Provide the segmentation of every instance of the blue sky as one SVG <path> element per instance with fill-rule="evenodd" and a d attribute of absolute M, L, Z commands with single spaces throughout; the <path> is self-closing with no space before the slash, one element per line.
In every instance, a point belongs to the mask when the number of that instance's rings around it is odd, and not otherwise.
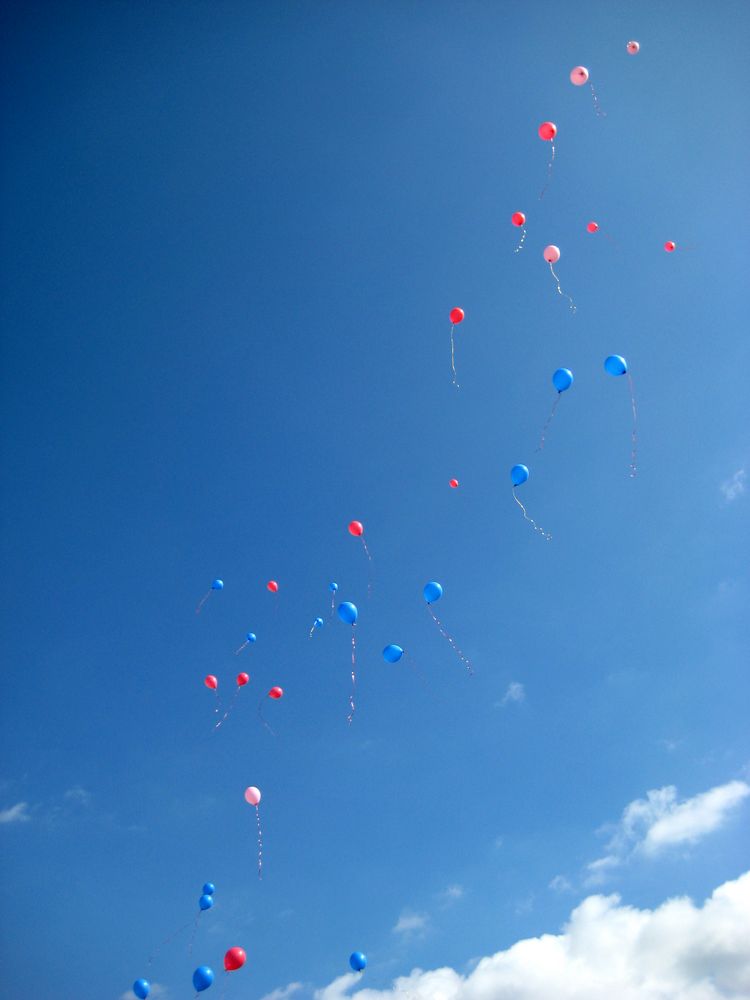
<path fill-rule="evenodd" d="M 652 910 L 675 894 L 701 901 L 748 869 L 748 582 L 747 261 L 747 5 L 392 3 L 5 4 L 3 22 L 2 536 L 5 682 L 0 828 L 4 861 L 3 969 L 9 995 L 120 998 L 161 940 L 194 916 L 203 882 L 217 884 L 216 907 L 203 915 L 191 957 L 184 936 L 163 949 L 149 973 L 163 997 L 189 996 L 192 969 L 241 944 L 249 962 L 226 983 L 226 997 L 260 997 L 293 982 L 300 998 L 345 974 L 351 950 L 368 953 L 367 986 L 383 989 L 415 967 L 465 969 L 521 939 L 555 932 L 591 892 L 620 892 L 625 905 Z M 359 607 L 357 714 L 348 728 L 349 629 L 328 617 L 330 579 Z M 639 405 L 639 476 L 629 480 L 630 406 L 626 381 L 604 375 L 602 360 L 614 352 L 628 358 Z M 225 694 L 240 667 L 252 674 L 228 723 L 215 735 L 204 674 L 215 673 Z M 420 594 L 431 578 L 445 587 L 437 612 L 475 667 L 472 679 L 433 626 Z M 518 494 L 552 541 L 535 536 L 512 501 L 508 469 L 523 461 L 532 473 Z M 257 881 L 254 813 L 242 800 L 248 784 L 263 789 L 264 881 Z M 560 365 L 575 372 L 539 455 L 535 451 Z M 552 184 L 540 203 L 549 149 L 536 132 L 546 118 L 559 126 Z M 541 256 L 548 242 L 562 248 L 557 272 L 578 308 L 571 316 Z M 460 390 L 451 386 L 448 310 L 459 304 L 467 313 L 455 336 Z M 607 117 L 596 118 L 588 89 L 570 86 L 569 71 L 586 64 Z M 370 600 L 365 555 L 345 525 L 362 520 L 375 566 Z M 273 683 L 286 695 L 266 708 L 276 739 L 258 723 L 257 702 Z M 417 669 L 382 662 L 382 647 L 404 645 Z M 193 607 L 216 575 L 226 582 L 197 618 Z M 510 214 L 525 211 L 529 232 L 520 255 Z M 259 642 L 237 658 L 232 654 L 250 628 Z M 588 865 L 615 857 L 598 883 Z"/>

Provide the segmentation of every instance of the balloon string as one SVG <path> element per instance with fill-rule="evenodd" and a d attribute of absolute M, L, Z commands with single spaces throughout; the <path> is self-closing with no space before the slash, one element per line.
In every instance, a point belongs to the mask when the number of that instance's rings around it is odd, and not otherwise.
<path fill-rule="evenodd" d="M 201 598 L 197 606 L 195 611 L 196 615 L 200 614 L 201 610 L 211 594 L 211 589 L 209 589 L 205 595 Z"/>
<path fill-rule="evenodd" d="M 432 698 L 445 704 L 448 704 L 447 699 L 438 696 L 426 676 L 412 656 L 405 651 L 405 655 L 410 666 L 420 681 Z"/>
<path fill-rule="evenodd" d="M 369 600 L 372 592 L 372 582 L 373 560 L 365 539 L 364 535 L 360 536 L 365 553 L 368 559 L 368 590 L 367 594 Z"/>
<path fill-rule="evenodd" d="M 594 109 L 597 116 L 600 117 L 606 117 L 606 112 L 602 110 L 596 93 L 592 82 L 589 80 L 592 96 Z"/>
<path fill-rule="evenodd" d="M 258 875 L 259 879 L 262 879 L 262 872 L 263 862 L 262 853 L 263 849 L 262 838 L 262 832 L 258 805 L 256 805 L 257 836 L 258 838 Z"/>
<path fill-rule="evenodd" d="M 169 944 L 190 926 L 190 922 L 188 922 L 172 933 L 160 943 L 157 947 L 149 956 L 147 962 L 147 968 L 150 968 L 156 958 L 159 954 L 162 948 Z"/>
<path fill-rule="evenodd" d="M 518 245 L 514 250 L 515 254 L 519 253 L 523 248 L 524 242 L 526 238 L 527 232 L 525 225 L 522 231 L 521 239 Z"/>
<path fill-rule="evenodd" d="M 630 477 L 635 478 L 637 474 L 637 413 L 634 386 L 632 378 L 629 371 L 626 372 L 630 391 L 631 405 L 633 419 L 633 423 L 631 435 L 631 449 L 630 472 Z"/>
<path fill-rule="evenodd" d="M 197 914 L 193 924 L 193 928 L 191 936 L 189 940 L 188 949 L 188 957 L 191 958 L 193 953 L 194 944 L 197 933 L 198 927 L 201 911 L 199 910 L 198 914 Z"/>
<path fill-rule="evenodd" d="M 553 141 L 551 144 L 552 154 L 548 164 L 548 170 L 546 182 L 539 196 L 539 200 L 542 200 L 550 184 L 552 173 L 552 167 L 555 157 L 555 146 Z"/>
<path fill-rule="evenodd" d="M 451 355 L 452 377 L 452 384 L 457 388 L 461 387 L 457 381 L 457 375 L 455 365 L 454 331 L 454 324 L 451 324 Z"/>
<path fill-rule="evenodd" d="M 568 299 L 570 306 L 571 313 L 576 313 L 576 307 L 571 296 L 562 291 L 560 281 L 552 266 L 552 262 L 548 262 L 549 264 L 550 270 L 556 282 L 557 290 L 558 294 Z"/>
<path fill-rule="evenodd" d="M 355 625 L 352 626 L 351 651 L 351 673 L 352 689 L 349 698 L 349 702 L 350 710 L 347 719 L 347 723 L 351 724 L 355 712 L 356 680 L 356 642 Z"/>
<path fill-rule="evenodd" d="M 315 630 L 315 625 L 314 623 L 309 632 L 309 638 L 312 638 L 313 634 Z"/>
<path fill-rule="evenodd" d="M 533 518 L 529 517 L 524 506 L 518 498 L 515 491 L 515 487 L 513 487 L 512 492 L 513 498 L 520 508 L 523 514 L 524 519 L 530 523 L 535 531 L 539 532 L 546 540 L 551 540 L 552 536 L 537 525 Z"/>
<path fill-rule="evenodd" d="M 545 443 L 545 438 L 546 432 L 550 425 L 553 419 L 561 397 L 560 391 L 558 394 L 554 402 L 549 415 L 542 429 L 540 442 L 536 450 L 537 451 L 543 450 Z"/>
<path fill-rule="evenodd" d="M 266 720 L 264 716 L 262 711 L 265 700 L 267 695 L 262 697 L 259 703 L 258 710 L 258 715 L 260 720 L 265 727 L 270 732 L 272 736 L 276 736 L 275 732 Z"/>
<path fill-rule="evenodd" d="M 335 592 L 333 592 L 331 596 L 331 604 L 330 617 L 332 618 L 334 614 L 335 606 Z"/>
<path fill-rule="evenodd" d="M 235 651 L 235 655 L 237 655 L 244 650 L 245 647 L 249 645 L 249 640 L 245 640 Z"/>
<path fill-rule="evenodd" d="M 216 731 L 224 723 L 232 711 L 240 691 L 240 687 L 238 686 L 228 707 L 220 721 L 217 722 L 214 728 Z"/>
<path fill-rule="evenodd" d="M 436 624 L 441 634 L 449 643 L 467 669 L 469 674 L 473 675 L 474 672 L 469 660 L 461 650 L 454 639 L 434 612 L 431 605 L 427 604 L 428 610 Z"/>

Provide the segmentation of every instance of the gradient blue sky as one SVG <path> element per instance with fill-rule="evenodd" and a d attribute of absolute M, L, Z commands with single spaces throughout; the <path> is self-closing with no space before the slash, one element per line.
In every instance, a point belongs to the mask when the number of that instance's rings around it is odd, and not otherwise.
<path fill-rule="evenodd" d="M 227 983 L 226 998 L 257 997 L 292 980 L 321 985 L 345 971 L 352 949 L 369 954 L 368 983 L 377 987 L 415 966 L 455 965 L 559 926 L 587 890 L 582 872 L 606 847 L 598 829 L 651 789 L 674 785 L 686 799 L 748 774 L 748 543 L 747 240 L 747 3 L 38 3 L 3 5 L 2 330 L 4 705 L 2 734 L 3 992 L 43 1000 L 121 996 L 166 934 L 192 918 L 204 880 L 217 883 L 216 907 L 203 917 L 191 959 L 183 939 L 164 949 L 149 973 L 173 998 L 188 996 L 195 964 L 220 965 L 226 947 L 243 945 L 249 964 Z M 654 906 L 675 892 L 701 897 L 748 867 L 746 802 L 709 836 L 658 861 L 634 856 L 606 883 L 635 906 Z M 308 640 L 312 619 L 327 612 L 329 579 L 360 607 L 358 713 L 347 728 L 349 631 L 336 620 Z M 639 477 L 628 479 L 630 411 L 626 382 L 605 376 L 601 361 L 612 352 L 628 357 L 639 403 Z M 240 661 L 253 675 L 230 721 L 213 737 L 206 672 L 231 691 Z M 438 612 L 475 665 L 472 680 L 432 625 L 420 594 L 429 578 L 445 586 Z M 518 461 L 532 468 L 521 498 L 553 539 L 548 545 L 528 528 L 512 501 L 507 470 Z M 241 796 L 249 783 L 262 788 L 266 877 L 256 879 L 254 815 Z M 550 374 L 561 365 L 575 372 L 540 455 L 533 452 L 554 395 Z M 540 254 L 547 242 L 561 246 L 560 279 L 579 307 L 571 317 Z M 552 184 L 540 203 L 549 149 L 535 132 L 545 118 L 560 128 Z M 467 311 L 456 337 L 460 390 L 451 387 L 447 311 L 456 304 Z M 384 665 L 379 650 L 400 642 L 430 680 L 425 688 L 407 664 Z M 595 117 L 589 92 L 567 81 L 575 64 L 588 65 L 606 118 Z M 368 601 L 366 559 L 345 525 L 363 520 L 376 574 Z M 287 694 L 267 710 L 276 740 L 257 721 L 259 695 L 277 682 Z M 529 233 L 521 255 L 508 217 L 526 211 Z M 196 619 L 194 605 L 216 575 L 226 582 Z M 240 659 L 232 653 L 252 627 L 259 642 Z M 511 683 L 523 685 L 524 699 L 502 703 Z M 594 218 L 615 242 L 584 231 Z M 642 43 L 638 58 L 624 54 L 629 37 Z M 547 888 L 561 874 L 571 890 Z"/>

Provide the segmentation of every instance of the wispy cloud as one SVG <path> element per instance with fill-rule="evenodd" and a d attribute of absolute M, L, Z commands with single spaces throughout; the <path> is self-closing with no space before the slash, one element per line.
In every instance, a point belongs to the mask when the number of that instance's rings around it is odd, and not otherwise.
<path fill-rule="evenodd" d="M 566 876 L 557 874 L 549 883 L 547 887 L 554 891 L 559 892 L 570 892 L 573 888 L 572 884 Z"/>
<path fill-rule="evenodd" d="M 452 884 L 447 887 L 442 894 L 442 898 L 454 901 L 460 899 L 465 895 L 465 891 L 464 887 L 458 884 Z"/>
<path fill-rule="evenodd" d="M 722 826 L 732 812 L 750 793 L 750 786 L 743 781 L 735 780 L 679 802 L 675 786 L 667 786 L 647 792 L 646 798 L 635 800 L 627 805 L 619 822 L 611 833 L 605 855 L 587 865 L 586 885 L 595 885 L 605 881 L 611 872 L 622 865 L 633 855 L 638 854 L 651 858 L 671 847 L 693 845 Z"/>
<path fill-rule="evenodd" d="M 303 987 L 303 983 L 299 982 L 293 982 L 284 987 L 278 988 L 263 996 L 260 1000 L 287 1000 L 300 991 Z"/>
<path fill-rule="evenodd" d="M 69 802 L 75 803 L 84 806 L 88 806 L 91 802 L 91 793 L 79 785 L 77 785 L 67 790 L 64 794 L 64 798 Z"/>
<path fill-rule="evenodd" d="M 502 699 L 496 703 L 496 707 L 504 707 L 510 703 L 519 703 L 525 701 L 525 691 L 524 686 L 521 682 L 512 681 L 509 685 Z"/>
<path fill-rule="evenodd" d="M 429 918 L 427 914 L 413 912 L 406 910 L 400 914 L 397 922 L 392 929 L 392 932 L 404 936 L 410 936 L 420 934 L 425 931 L 429 922 Z"/>
<path fill-rule="evenodd" d="M 20 802 L 10 807 L 0 811 L 0 824 L 6 824 L 22 822 L 26 822 L 30 820 L 29 807 L 27 802 Z"/>
<path fill-rule="evenodd" d="M 746 470 L 742 468 L 734 473 L 731 477 L 720 484 L 720 490 L 723 495 L 726 502 L 731 503 L 746 492 Z"/>

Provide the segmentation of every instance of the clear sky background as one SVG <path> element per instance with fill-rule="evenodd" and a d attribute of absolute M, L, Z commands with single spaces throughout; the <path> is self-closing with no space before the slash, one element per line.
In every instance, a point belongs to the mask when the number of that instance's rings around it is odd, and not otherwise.
<path fill-rule="evenodd" d="M 246 3 L 40 2 L 6 3 L 2 12 L 3 656 L 5 666 L 0 834 L 3 862 L 3 994 L 44 1000 L 117 999 L 145 974 L 164 998 L 190 997 L 192 969 L 241 944 L 249 963 L 226 982 L 226 999 L 257 998 L 295 981 L 300 999 L 346 972 L 351 950 L 368 953 L 367 985 L 382 988 L 414 967 L 470 969 L 472 960 L 560 927 L 590 892 L 619 892 L 625 904 L 649 909 L 680 893 L 700 901 L 748 868 L 748 463 L 748 6 L 744 3 Z M 357 715 L 347 727 L 350 630 L 329 615 L 329 580 L 359 606 Z M 628 358 L 638 400 L 639 476 L 628 477 L 631 418 L 627 383 L 603 373 L 609 353 Z M 179 936 L 145 969 L 152 949 L 195 915 L 203 881 L 216 883 L 216 906 L 201 918 L 192 957 Z M 212 735 L 213 702 L 201 679 L 214 672 L 226 698 L 240 668 L 252 673 L 227 724 Z M 475 667 L 472 679 L 429 619 L 420 591 L 433 578 L 445 587 L 437 611 Z M 647 849 L 653 822 L 696 813 L 711 815 L 657 851 Z M 532 473 L 518 493 L 552 540 L 534 534 L 512 501 L 508 469 L 523 461 Z M 263 790 L 264 880 L 257 879 L 255 818 L 242 793 L 252 783 Z M 560 365 L 574 370 L 541 454 L 535 452 Z M 627 805 L 672 785 L 638 827 L 617 826 Z M 549 152 L 536 127 L 548 118 L 559 128 L 552 184 L 540 203 Z M 459 304 L 467 313 L 455 336 L 460 389 L 451 386 L 448 310 Z M 572 316 L 541 255 L 548 242 L 562 248 L 557 273 L 578 309 Z M 595 116 L 589 89 L 570 85 L 570 68 L 586 64 L 606 117 Z M 345 525 L 363 520 L 375 570 L 368 600 L 366 556 Z M 258 699 L 275 683 L 286 695 L 265 709 L 276 739 L 257 720 Z M 384 664 L 380 650 L 391 641 L 406 647 L 413 663 Z M 520 209 L 529 219 L 524 251 L 508 218 Z M 217 575 L 226 583 L 196 617 L 194 606 Z M 591 861 L 613 857 L 597 884 Z M 249 628 L 258 644 L 233 656 Z M 591 218 L 613 239 L 585 232 Z"/>

